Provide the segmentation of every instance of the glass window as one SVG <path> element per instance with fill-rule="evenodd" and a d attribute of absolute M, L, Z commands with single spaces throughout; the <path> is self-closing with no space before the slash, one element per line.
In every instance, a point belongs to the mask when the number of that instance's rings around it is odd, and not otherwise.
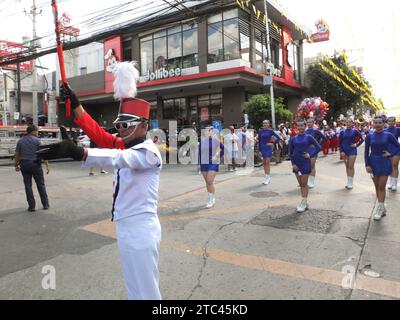
<path fill-rule="evenodd" d="M 141 75 L 146 75 L 148 71 L 152 72 L 157 69 L 166 68 L 172 69 L 175 68 L 187 68 L 195 66 L 198 66 L 198 38 L 197 23 L 189 23 L 187 24 L 177 26 L 158 32 L 141 39 L 141 56 L 140 60 L 141 66 Z M 124 60 L 131 60 L 132 56 L 132 52 L 124 51 Z"/>
<path fill-rule="evenodd" d="M 294 63 L 293 68 L 294 74 L 294 78 L 296 81 L 300 81 L 300 74 L 299 57 L 299 47 L 295 44 L 293 44 L 293 61 Z"/>
<path fill-rule="evenodd" d="M 174 106 L 174 99 L 163 100 L 163 118 L 166 119 L 175 119 L 177 118 L 177 114 L 176 110 Z"/>
<path fill-rule="evenodd" d="M 257 28 L 255 31 L 255 48 L 256 58 L 256 62 L 262 62 L 263 58 L 262 45 L 262 34 Z"/>
<path fill-rule="evenodd" d="M 232 19 L 230 20 L 224 21 L 223 25 L 224 33 L 224 60 L 226 61 L 240 58 L 239 49 L 239 41 L 238 20 L 236 19 Z"/>
<path fill-rule="evenodd" d="M 197 97 L 194 97 L 189 99 L 190 115 L 191 121 L 197 123 L 198 119 L 198 115 L 197 106 L 198 105 L 197 101 Z"/>
<path fill-rule="evenodd" d="M 202 95 L 204 96 L 199 96 L 198 99 L 199 103 L 201 101 L 205 101 L 209 102 L 210 96 L 208 95 Z"/>
<path fill-rule="evenodd" d="M 212 94 L 210 98 L 213 100 L 219 100 L 217 99 L 222 100 L 222 94 Z"/>
<path fill-rule="evenodd" d="M 183 68 L 187 68 L 195 66 L 198 66 L 198 36 L 197 29 L 191 29 L 193 30 L 188 30 L 183 32 Z"/>
<path fill-rule="evenodd" d="M 267 45 L 267 38 L 265 33 L 263 33 L 263 44 L 262 48 L 263 58 L 265 62 L 267 60 L 269 55 Z"/>
<path fill-rule="evenodd" d="M 220 14 L 212 16 L 208 20 L 208 63 L 212 63 L 242 58 L 241 57 L 240 41 L 242 38 L 244 43 L 243 50 L 243 56 L 248 62 L 250 59 L 250 39 L 249 24 L 244 22 L 244 27 L 243 36 L 239 36 L 239 21 L 238 16 L 239 12 L 237 8 L 231 10 L 227 11 L 222 14 L 223 21 L 221 24 L 221 16 Z"/>
<path fill-rule="evenodd" d="M 197 24 L 193 22 L 189 23 L 186 23 L 182 25 L 182 27 L 183 31 L 190 30 L 196 28 L 197 28 Z"/>
<path fill-rule="evenodd" d="M 148 71 L 152 72 L 153 70 L 153 50 L 152 41 L 144 41 L 146 42 L 141 42 L 141 73 L 142 75 L 146 75 Z"/>
<path fill-rule="evenodd" d="M 126 61 L 132 61 L 132 49 L 130 48 L 124 48 L 123 51 L 123 60 Z"/>
<path fill-rule="evenodd" d="M 280 42 L 274 39 L 272 39 L 271 42 L 271 53 L 272 63 L 274 64 L 275 68 L 280 68 L 282 65 L 282 55 L 281 57 L 282 51 Z"/>
<path fill-rule="evenodd" d="M 130 36 L 129 38 L 123 39 L 123 45 L 124 49 L 126 47 L 131 47 L 132 45 L 132 39 Z"/>
<path fill-rule="evenodd" d="M 234 18 L 237 18 L 238 16 L 238 9 L 231 9 L 233 10 L 225 11 L 223 14 L 223 19 L 226 20 Z"/>
<path fill-rule="evenodd" d="M 168 67 L 171 69 L 178 68 L 182 68 L 182 33 L 174 33 L 176 34 L 169 35 L 168 38 Z"/>
<path fill-rule="evenodd" d="M 220 13 L 215 15 L 214 15 L 208 18 L 208 23 L 210 24 L 222 21 L 222 13 Z"/>
<path fill-rule="evenodd" d="M 241 59 L 246 60 L 246 61 L 250 62 L 250 25 L 242 20 L 240 20 L 240 53 Z"/>
<path fill-rule="evenodd" d="M 157 101 L 148 102 L 150 103 L 150 119 L 154 120 L 157 119 L 158 110 Z"/>
<path fill-rule="evenodd" d="M 294 51 L 292 42 L 286 45 L 287 59 L 287 64 L 294 69 L 294 60 L 293 62 L 294 56 L 293 51 Z"/>
<path fill-rule="evenodd" d="M 154 39 L 155 38 L 164 37 L 166 36 L 166 30 L 162 30 L 162 31 L 157 32 L 153 34 Z"/>
<path fill-rule="evenodd" d="M 219 23 L 209 24 L 208 29 L 208 63 L 211 63 L 223 61 L 223 37 L 222 22 L 217 22 Z"/>
<path fill-rule="evenodd" d="M 214 94 L 216 95 L 211 95 L 210 106 L 211 121 L 212 120 L 222 120 L 222 95 L 218 94 Z"/>
<path fill-rule="evenodd" d="M 166 37 L 162 37 L 160 38 L 154 39 L 154 66 L 155 70 L 160 69 L 166 67 L 167 63 L 166 64 L 167 58 L 167 52 Z"/>
<path fill-rule="evenodd" d="M 175 103 L 178 108 L 179 112 L 179 116 L 183 118 L 185 118 L 187 117 L 187 113 L 186 98 L 179 98 L 181 99 L 176 99 Z"/>
<path fill-rule="evenodd" d="M 180 33 L 182 29 L 182 27 L 180 24 L 179 26 L 173 27 L 168 29 L 168 35 L 174 34 L 176 33 Z"/>
<path fill-rule="evenodd" d="M 149 36 L 146 36 L 142 38 L 141 37 L 141 41 L 147 41 L 152 40 L 153 36 L 152 38 L 152 35 L 147 35 Z"/>

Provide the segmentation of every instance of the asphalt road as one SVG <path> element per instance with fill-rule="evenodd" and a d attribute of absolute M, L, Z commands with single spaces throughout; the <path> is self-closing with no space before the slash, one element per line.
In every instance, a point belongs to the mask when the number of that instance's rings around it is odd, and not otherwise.
<path fill-rule="evenodd" d="M 338 154 L 318 160 L 317 186 L 310 194 L 310 210 L 303 215 L 295 214 L 295 209 L 301 199 L 295 178 L 291 173 L 289 161 L 272 167 L 271 186 L 262 186 L 262 170 L 227 173 L 225 167 L 217 177 L 217 202 L 215 208 L 208 210 L 204 209 L 207 198 L 203 181 L 194 166 L 165 166 L 161 178 L 159 212 L 163 235 L 160 257 L 161 290 L 164 299 L 258 299 L 400 299 L 400 232 L 399 194 L 388 193 L 388 216 L 378 223 L 371 220 L 371 213 L 375 200 L 371 179 L 365 172 L 361 156 L 356 165 L 355 189 L 350 191 L 344 189 L 346 178 L 344 165 L 338 161 Z M 0 299 L 126 299 L 110 212 L 112 201 L 112 174 L 91 176 L 75 162 L 52 163 L 52 170 L 46 179 L 51 208 L 47 212 L 39 209 L 34 213 L 28 213 L 21 175 L 13 171 L 12 167 L 0 166 Z M 56 274 L 56 289 L 43 288 L 43 280 L 46 275 L 46 266 L 54 267 Z"/>

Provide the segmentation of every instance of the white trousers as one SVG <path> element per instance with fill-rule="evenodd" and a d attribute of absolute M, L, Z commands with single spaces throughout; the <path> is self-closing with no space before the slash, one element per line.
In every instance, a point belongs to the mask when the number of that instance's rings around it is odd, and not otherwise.
<path fill-rule="evenodd" d="M 129 300 L 161 300 L 161 296 L 159 288 L 159 273 L 158 268 L 159 250 L 161 238 L 161 226 L 157 215 L 153 213 L 145 213 L 118 220 L 116 222 L 116 233 L 122 268 L 124 278 Z"/>

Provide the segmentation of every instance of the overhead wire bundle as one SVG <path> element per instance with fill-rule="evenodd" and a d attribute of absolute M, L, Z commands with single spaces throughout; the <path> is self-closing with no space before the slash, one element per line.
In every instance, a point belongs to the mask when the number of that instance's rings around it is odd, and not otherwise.
<path fill-rule="evenodd" d="M 71 49 L 85 45 L 89 43 L 102 40 L 108 36 L 124 32 L 137 27 L 144 29 L 151 23 L 156 22 L 161 15 L 169 15 L 176 17 L 174 13 L 178 12 L 185 17 L 194 15 L 194 11 L 186 6 L 185 3 L 189 2 L 195 5 L 207 2 L 211 2 L 214 6 L 218 6 L 221 1 L 182 1 L 174 0 L 174 2 L 163 0 L 155 0 L 145 3 L 139 0 L 133 0 L 87 14 L 83 20 L 71 25 L 71 27 L 78 28 L 83 31 L 76 40 L 63 41 L 65 50 Z M 0 57 L 0 66 L 34 59 L 55 52 L 56 44 L 54 30 L 50 30 L 39 37 L 32 39 L 32 42 L 47 40 L 48 44 L 36 49 L 25 47 L 20 53 L 11 53 Z M 48 1 L 37 4 L 36 9 L 49 7 Z M 61 0 L 60 2 L 72 1 L 70 0 Z"/>

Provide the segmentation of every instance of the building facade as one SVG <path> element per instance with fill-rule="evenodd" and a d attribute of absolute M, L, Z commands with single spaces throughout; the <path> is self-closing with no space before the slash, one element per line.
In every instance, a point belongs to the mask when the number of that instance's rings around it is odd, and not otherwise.
<path fill-rule="evenodd" d="M 265 26 L 253 10 L 241 8 L 232 1 L 218 10 L 206 15 L 199 15 L 183 21 L 164 22 L 161 15 L 158 27 L 136 33 L 121 34 L 105 39 L 103 43 L 99 43 L 73 50 L 75 53 L 66 56 L 66 63 L 72 76 L 68 81 L 77 93 L 88 112 L 103 126 L 111 126 L 118 111 L 118 103 L 113 100 L 113 84 L 112 66 L 117 61 L 136 61 L 141 76 L 138 85 L 138 97 L 148 101 L 152 104 L 151 115 L 153 127 L 167 129 L 169 120 L 178 120 L 178 128 L 191 127 L 194 122 L 199 127 L 220 120 L 225 127 L 231 125 L 242 125 L 244 104 L 252 95 L 269 92 L 269 87 L 263 86 L 263 77 L 267 71 L 267 54 Z M 308 36 L 277 10 L 269 3 L 270 31 L 272 70 L 274 82 L 275 96 L 284 98 L 285 104 L 293 111 L 304 95 L 303 56 L 303 40 Z M 254 5 L 262 11 L 264 1 L 255 1 Z M 67 120 L 59 115 L 60 123 Z"/>

